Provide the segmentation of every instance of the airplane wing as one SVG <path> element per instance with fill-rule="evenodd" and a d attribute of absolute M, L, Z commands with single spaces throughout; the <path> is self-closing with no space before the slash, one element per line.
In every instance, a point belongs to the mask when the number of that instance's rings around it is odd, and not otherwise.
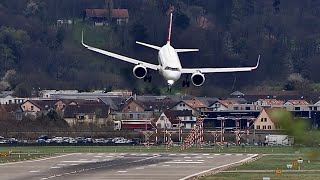
<path fill-rule="evenodd" d="M 83 31 L 82 33 L 82 39 L 81 41 L 83 46 L 85 47 L 89 50 L 111 57 L 124 61 L 134 64 L 140 64 L 150 69 L 157 70 L 159 69 L 159 66 L 157 65 L 145 62 L 139 60 L 124 56 L 107 51 L 93 47 L 90 46 L 85 44 L 83 38 Z"/>
<path fill-rule="evenodd" d="M 259 66 L 260 56 L 259 54 L 258 59 L 256 66 L 252 67 L 243 67 L 225 68 L 182 68 L 181 73 L 190 73 L 190 74 L 198 72 L 203 73 L 211 73 L 228 72 L 238 72 L 251 71 L 255 69 Z"/>

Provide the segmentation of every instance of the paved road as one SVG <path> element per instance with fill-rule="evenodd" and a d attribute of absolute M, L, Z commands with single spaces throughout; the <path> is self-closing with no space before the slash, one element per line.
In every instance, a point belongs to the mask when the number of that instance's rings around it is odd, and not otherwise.
<path fill-rule="evenodd" d="M 203 171 L 247 159 L 255 155 L 249 154 L 171 154 L 158 154 L 126 153 L 74 153 L 72 154 L 66 154 L 58 156 L 35 160 L 20 162 L 0 164 L 0 180 L 44 180 L 48 179 L 59 180 L 86 180 L 90 179 L 94 180 L 107 179 L 109 180 L 114 179 L 120 180 L 127 179 L 152 179 L 156 180 L 167 179 L 178 180 Z"/>

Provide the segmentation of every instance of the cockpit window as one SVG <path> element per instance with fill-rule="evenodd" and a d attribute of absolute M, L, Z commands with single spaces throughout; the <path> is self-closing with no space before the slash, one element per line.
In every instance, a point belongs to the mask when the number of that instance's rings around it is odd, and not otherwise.
<path fill-rule="evenodd" d="M 166 69 L 165 70 L 178 71 L 179 71 L 179 68 L 173 68 L 168 66 L 164 68 Z"/>

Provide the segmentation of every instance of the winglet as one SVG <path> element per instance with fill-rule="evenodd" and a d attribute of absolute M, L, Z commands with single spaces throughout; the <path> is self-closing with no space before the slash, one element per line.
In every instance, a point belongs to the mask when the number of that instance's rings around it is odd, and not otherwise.
<path fill-rule="evenodd" d="M 82 30 L 82 35 L 81 42 L 83 46 L 87 48 L 89 46 L 84 43 L 84 32 Z"/>
<path fill-rule="evenodd" d="M 259 54 L 256 66 L 255 65 L 254 69 L 257 69 L 259 65 L 260 60 L 260 56 L 262 55 Z"/>

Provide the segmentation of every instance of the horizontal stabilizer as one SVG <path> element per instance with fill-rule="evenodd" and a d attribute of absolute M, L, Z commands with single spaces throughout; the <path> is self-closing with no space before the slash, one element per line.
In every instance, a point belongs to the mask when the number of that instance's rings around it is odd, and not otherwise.
<path fill-rule="evenodd" d="M 198 49 L 176 49 L 174 50 L 178 53 L 187 52 L 197 52 L 200 50 Z"/>
<path fill-rule="evenodd" d="M 160 48 L 162 47 L 160 47 L 153 45 L 141 42 L 137 41 L 136 42 L 136 43 L 144 46 L 158 50 L 162 49 Z"/>

